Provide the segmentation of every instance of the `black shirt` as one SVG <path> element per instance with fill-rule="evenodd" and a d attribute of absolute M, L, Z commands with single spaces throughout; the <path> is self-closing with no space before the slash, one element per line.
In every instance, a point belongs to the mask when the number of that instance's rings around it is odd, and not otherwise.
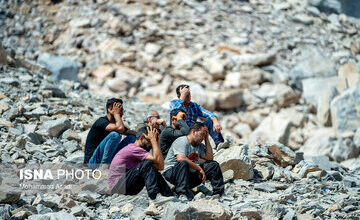
<path fill-rule="evenodd" d="M 106 128 L 110 123 L 110 122 L 106 116 L 98 118 L 91 128 L 88 134 L 86 141 L 85 148 L 84 163 L 87 164 L 92 156 L 94 152 L 103 139 L 111 132 L 107 131 Z"/>
<path fill-rule="evenodd" d="M 190 130 L 189 126 L 187 124 L 184 120 L 179 120 L 179 124 L 180 130 L 178 130 L 174 129 L 171 125 L 166 127 L 161 133 L 160 138 L 160 147 L 164 158 L 165 158 L 172 144 L 177 138 L 188 134 Z"/>

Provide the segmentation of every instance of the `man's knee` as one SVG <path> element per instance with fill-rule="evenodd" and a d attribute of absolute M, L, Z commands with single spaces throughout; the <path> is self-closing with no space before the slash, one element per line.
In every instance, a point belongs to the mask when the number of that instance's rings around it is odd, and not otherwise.
<path fill-rule="evenodd" d="M 207 165 L 213 168 L 220 168 L 220 165 L 217 161 L 213 160 L 211 161 L 207 161 L 206 164 L 209 164 Z"/>
<path fill-rule="evenodd" d="M 111 132 L 107 135 L 112 139 L 116 139 L 121 140 L 121 136 L 118 132 L 114 131 Z"/>
<path fill-rule="evenodd" d="M 179 168 L 184 169 L 189 169 L 190 167 L 188 162 L 184 160 L 180 161 L 179 161 L 177 165 Z"/>
<path fill-rule="evenodd" d="M 146 160 L 142 162 L 142 167 L 145 168 L 150 168 L 154 167 L 153 163 L 151 162 L 153 161 L 147 160 Z"/>

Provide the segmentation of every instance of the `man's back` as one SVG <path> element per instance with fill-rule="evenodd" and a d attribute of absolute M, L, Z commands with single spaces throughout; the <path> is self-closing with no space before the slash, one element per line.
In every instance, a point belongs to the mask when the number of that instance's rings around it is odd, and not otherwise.
<path fill-rule="evenodd" d="M 107 125 L 111 123 L 110 122 L 107 117 L 108 116 L 103 116 L 96 120 L 89 132 L 86 140 L 85 149 L 84 162 L 86 165 L 89 161 L 94 152 L 97 147 L 101 142 L 101 141 L 111 132 L 106 130 Z"/>

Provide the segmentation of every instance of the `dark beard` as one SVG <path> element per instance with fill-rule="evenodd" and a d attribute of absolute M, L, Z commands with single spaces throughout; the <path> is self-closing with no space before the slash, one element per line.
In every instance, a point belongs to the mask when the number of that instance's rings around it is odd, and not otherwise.
<path fill-rule="evenodd" d="M 139 146 L 148 152 L 151 150 L 151 147 L 147 147 L 146 144 L 143 143 Z"/>

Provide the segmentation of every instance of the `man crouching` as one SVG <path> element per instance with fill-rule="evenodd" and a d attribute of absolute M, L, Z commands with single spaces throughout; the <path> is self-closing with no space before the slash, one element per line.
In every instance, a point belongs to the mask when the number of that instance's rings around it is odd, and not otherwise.
<path fill-rule="evenodd" d="M 213 152 L 209 140 L 209 132 L 204 123 L 196 122 L 190 127 L 190 131 L 188 135 L 177 138 L 172 144 L 165 161 L 165 169 L 163 173 L 164 177 L 171 183 L 175 185 L 175 191 L 179 196 L 179 200 L 192 200 L 194 196 L 191 189 L 200 184 L 205 183 L 206 179 L 210 180 L 213 190 L 213 195 L 218 194 L 221 196 L 224 192 L 224 185 L 223 176 L 219 164 L 213 160 Z M 200 158 L 206 161 L 204 162 L 200 162 Z M 205 140 L 205 145 L 201 142 Z"/>
<path fill-rule="evenodd" d="M 143 127 L 138 130 L 136 134 L 136 139 L 135 143 L 127 145 L 117 153 L 111 163 L 109 171 L 108 180 L 109 189 L 110 193 L 117 193 L 129 195 L 136 195 L 142 190 L 145 185 L 148 195 L 154 204 L 159 204 L 173 200 L 173 197 L 164 197 L 167 196 L 172 196 L 173 194 L 171 190 L 162 176 L 158 171 L 164 169 L 164 160 L 160 149 L 159 140 L 159 134 L 155 128 L 147 127 Z M 152 149 L 152 153 L 148 152 Z"/>

